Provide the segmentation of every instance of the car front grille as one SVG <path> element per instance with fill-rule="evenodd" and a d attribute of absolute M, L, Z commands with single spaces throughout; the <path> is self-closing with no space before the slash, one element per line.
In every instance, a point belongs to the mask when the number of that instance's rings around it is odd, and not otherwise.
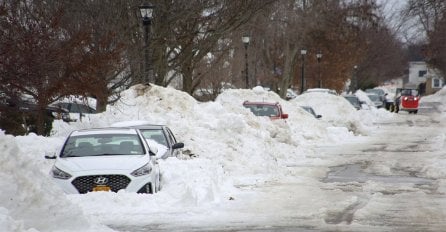
<path fill-rule="evenodd" d="M 94 180 L 99 177 L 104 178 L 108 180 L 104 185 L 111 187 L 111 191 L 116 192 L 127 187 L 131 180 L 126 176 L 124 175 L 94 175 L 92 176 L 82 176 L 75 178 L 72 182 L 72 183 L 77 190 L 82 194 L 92 191 L 94 187 L 98 185 L 99 184 L 94 183 Z"/>

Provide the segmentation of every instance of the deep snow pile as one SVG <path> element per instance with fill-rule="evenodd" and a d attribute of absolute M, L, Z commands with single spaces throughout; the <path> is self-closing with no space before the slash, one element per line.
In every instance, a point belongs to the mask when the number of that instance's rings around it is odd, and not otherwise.
<path fill-rule="evenodd" d="M 0 130 L 0 146 L 2 152 L 0 158 L 0 187 L 1 191 L 0 196 L 0 231 L 74 231 L 110 231 L 109 229 L 91 222 L 84 216 L 80 208 L 69 201 L 61 190 L 51 182 L 46 173 L 43 173 L 36 167 L 42 164 L 33 162 L 36 158 L 34 152 L 24 152 L 17 146 L 14 136 L 6 135 Z M 39 137 L 31 135 L 29 139 L 43 141 L 48 138 Z M 26 150 L 32 150 L 32 148 L 27 148 Z"/>
<path fill-rule="evenodd" d="M 438 104 L 438 109 L 443 112 L 446 111 L 446 104 L 444 104 L 446 101 L 446 86 L 440 90 L 436 92 L 436 93 L 432 95 L 426 96 L 421 97 L 420 102 L 420 103 L 429 102 L 433 102 Z"/>
<path fill-rule="evenodd" d="M 226 90 L 213 102 L 200 103 L 185 93 L 171 88 L 137 85 L 123 92 L 121 101 L 108 107 L 106 112 L 86 117 L 82 122 L 65 123 L 57 120 L 53 125 L 53 136 L 49 138 L 32 135 L 14 138 L 10 136 L 0 135 L 0 144 L 5 147 L 2 158 L 0 176 L 9 177 L 10 181 L 0 182 L 2 186 L 12 185 L 11 191 L 1 193 L 0 215 L 4 218 L 0 223 L 4 228 L 19 227 L 18 232 L 33 227 L 43 231 L 57 231 L 55 220 L 70 225 L 70 221 L 62 221 L 66 218 L 77 222 L 72 225 L 73 230 L 79 230 L 76 226 L 83 225 L 81 231 L 88 230 L 90 223 L 82 217 L 82 212 L 75 205 L 79 205 L 85 212 L 103 212 L 112 220 L 116 220 L 117 215 L 132 215 L 143 208 L 146 213 L 188 208 L 193 212 L 195 206 L 217 205 L 238 193 L 236 185 L 263 183 L 272 179 L 284 178 L 288 174 L 282 167 L 290 163 L 299 165 L 322 161 L 310 158 L 315 153 L 314 144 L 338 143 L 354 137 L 358 133 L 366 134 L 369 126 L 363 123 L 370 120 L 368 113 L 359 113 L 340 96 L 325 96 L 306 94 L 293 101 L 284 101 L 276 94 L 257 87 L 252 90 Z M 122 192 L 116 193 L 91 193 L 83 195 L 63 195 L 50 180 L 48 173 L 53 161 L 43 159 L 44 152 L 57 152 L 70 131 L 81 128 L 109 126 L 117 122 L 143 120 L 158 124 L 166 124 L 172 129 L 178 140 L 185 143 L 184 155 L 183 159 L 170 158 L 159 162 L 162 173 L 162 191 L 154 195 L 148 195 Z M 241 105 L 244 100 L 279 102 L 290 118 L 286 120 L 271 120 L 265 117 L 257 117 Z M 299 105 L 311 105 L 323 118 L 318 120 L 300 108 Z M 39 216 L 31 216 L 30 211 L 35 215 L 46 215 L 50 218 L 39 221 Z M 9 200 L 13 196 L 21 200 Z M 190 153 L 194 154 L 194 158 L 188 158 Z M 124 220 L 139 220 L 133 217 Z M 15 147 L 15 143 L 20 144 L 20 148 Z"/>

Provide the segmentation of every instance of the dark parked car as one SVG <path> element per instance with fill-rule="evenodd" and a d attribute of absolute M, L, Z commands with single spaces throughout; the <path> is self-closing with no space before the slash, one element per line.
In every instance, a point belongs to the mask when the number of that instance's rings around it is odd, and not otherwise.
<path fill-rule="evenodd" d="M 353 95 L 344 95 L 343 97 L 349 102 L 358 110 L 362 109 L 361 108 L 361 104 L 362 106 L 363 102 L 361 102 L 357 96 Z"/>
<path fill-rule="evenodd" d="M 301 108 L 302 108 L 306 111 L 313 115 L 314 117 L 319 119 L 319 118 L 323 117 L 322 116 L 315 113 L 314 109 L 310 106 L 301 106 Z"/>
<path fill-rule="evenodd" d="M 71 113 L 81 113 L 92 114 L 96 113 L 96 110 L 93 108 L 85 104 L 78 103 L 64 102 L 54 103 L 55 106 L 63 108 L 67 110 Z"/>
<path fill-rule="evenodd" d="M 71 121 L 76 121 L 78 118 L 81 122 L 83 117 L 88 114 L 95 114 L 96 110 L 88 105 L 87 104 L 70 102 L 60 102 L 52 104 L 53 107 L 56 107 L 64 109 L 70 113 L 72 114 L 71 117 Z"/>
<path fill-rule="evenodd" d="M 31 133 L 38 133 L 38 118 L 40 113 L 43 118 L 43 131 L 39 131 L 44 135 L 48 136 L 51 133 L 53 120 L 58 119 L 67 122 L 71 121 L 68 111 L 62 108 L 51 106 L 47 106 L 42 109 L 35 103 L 31 101 L 27 101 L 20 99 L 14 100 L 4 101 L 0 105 L 0 126 L 8 133 L 16 135 L 21 135 Z"/>

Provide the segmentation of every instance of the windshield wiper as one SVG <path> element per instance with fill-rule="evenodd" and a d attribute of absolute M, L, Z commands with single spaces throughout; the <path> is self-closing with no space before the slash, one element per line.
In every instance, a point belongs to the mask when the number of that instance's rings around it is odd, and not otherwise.
<path fill-rule="evenodd" d="M 106 153 L 102 153 L 98 154 L 92 154 L 88 156 L 112 156 L 117 155 L 121 155 L 123 154 L 118 154 L 114 153 L 116 154 Z"/>
<path fill-rule="evenodd" d="M 74 157 L 82 157 L 85 155 L 78 155 L 70 154 L 68 155 L 62 155 L 61 158 Z"/>

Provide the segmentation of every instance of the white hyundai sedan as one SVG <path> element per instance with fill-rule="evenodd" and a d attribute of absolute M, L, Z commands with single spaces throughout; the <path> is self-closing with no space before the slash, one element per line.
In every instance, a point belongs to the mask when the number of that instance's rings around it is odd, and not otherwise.
<path fill-rule="evenodd" d="M 96 129 L 88 129 L 73 131 L 68 137 L 59 153 L 52 156 L 44 156 L 48 159 L 55 159 L 55 163 L 50 172 L 57 184 L 67 193 L 84 193 L 98 191 L 111 191 L 116 192 L 123 189 L 128 192 L 147 193 L 152 193 L 157 192 L 160 188 L 160 172 L 155 155 L 157 152 L 155 148 L 151 150 L 138 130 L 131 128 L 100 128 Z"/>

